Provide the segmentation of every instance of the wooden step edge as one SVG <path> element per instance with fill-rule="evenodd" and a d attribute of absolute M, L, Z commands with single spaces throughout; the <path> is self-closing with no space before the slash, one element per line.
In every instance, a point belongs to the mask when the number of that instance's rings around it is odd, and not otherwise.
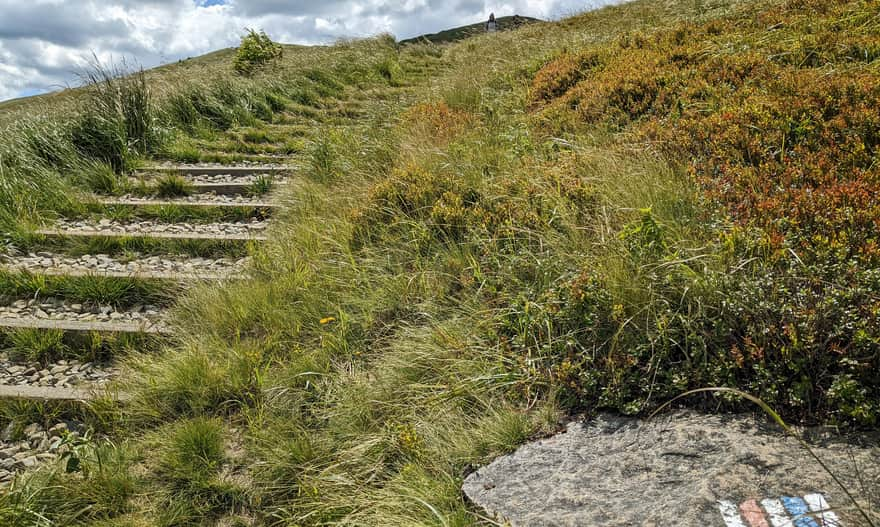
<path fill-rule="evenodd" d="M 170 233 L 156 232 L 144 233 L 93 231 L 59 230 L 54 229 L 39 229 L 34 233 L 42 236 L 60 238 L 68 237 L 73 238 L 91 237 L 96 238 L 130 238 L 184 240 L 197 240 L 243 242 L 249 241 L 262 242 L 267 240 L 267 236 L 257 235 L 220 235 L 204 233 Z"/>
<path fill-rule="evenodd" d="M 168 327 L 160 325 L 152 325 L 148 326 L 144 323 L 130 322 L 108 322 L 100 321 L 60 320 L 31 318 L 10 318 L 0 317 L 0 329 L 22 329 L 55 330 L 74 332 L 122 333 L 156 335 L 167 335 L 171 333 Z"/>
<path fill-rule="evenodd" d="M 108 396 L 118 401 L 126 401 L 131 398 L 126 394 L 110 392 L 100 387 L 86 388 L 69 388 L 42 386 L 20 385 L 0 385 L 0 399 L 17 399 L 47 401 L 75 401 L 86 402 Z"/>
<path fill-rule="evenodd" d="M 203 175 L 230 175 L 235 176 L 267 174 L 284 173 L 292 171 L 294 167 L 278 165 L 261 165 L 257 166 L 152 166 L 142 167 L 134 171 L 135 174 L 152 173 L 171 173 L 194 176 Z"/>
<path fill-rule="evenodd" d="M 212 193 L 219 195 L 241 195 L 249 193 L 253 188 L 253 182 L 190 182 L 189 187 L 193 194 Z M 280 186 L 286 184 L 281 182 L 273 182 L 272 187 L 270 191 Z"/>
<path fill-rule="evenodd" d="M 208 281 L 239 280 L 248 279 L 249 275 L 236 273 L 202 272 L 183 273 L 147 271 L 104 271 L 77 269 L 49 268 L 30 269 L 6 265 L 0 265 L 0 272 L 24 274 L 34 276 L 63 277 L 79 278 L 83 277 L 96 278 L 117 278 L 174 281 Z"/>
<path fill-rule="evenodd" d="M 154 200 L 131 200 L 106 198 L 101 198 L 95 201 L 98 204 L 104 206 L 165 207 L 178 207 L 221 208 L 243 208 L 266 209 L 274 209 L 282 207 L 279 203 L 267 202 L 228 202 L 194 201 Z"/>

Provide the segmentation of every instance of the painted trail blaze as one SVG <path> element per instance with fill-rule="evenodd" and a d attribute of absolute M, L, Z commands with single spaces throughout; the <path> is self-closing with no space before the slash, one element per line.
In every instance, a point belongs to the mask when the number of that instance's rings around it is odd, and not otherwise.
<path fill-rule="evenodd" d="M 738 504 L 723 500 L 718 502 L 720 511 L 727 527 L 841 527 L 842 525 L 837 515 L 831 510 L 824 496 L 818 492 L 801 497 L 792 497 L 786 496 L 764 499 L 759 502 L 753 498 Z"/>

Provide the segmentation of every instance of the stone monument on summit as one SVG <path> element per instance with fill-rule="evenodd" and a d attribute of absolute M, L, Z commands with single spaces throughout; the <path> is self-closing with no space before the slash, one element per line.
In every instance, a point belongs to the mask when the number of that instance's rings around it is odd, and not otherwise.
<path fill-rule="evenodd" d="M 491 33 L 496 32 L 498 28 L 494 13 L 491 13 L 489 19 L 485 25 L 486 31 Z"/>

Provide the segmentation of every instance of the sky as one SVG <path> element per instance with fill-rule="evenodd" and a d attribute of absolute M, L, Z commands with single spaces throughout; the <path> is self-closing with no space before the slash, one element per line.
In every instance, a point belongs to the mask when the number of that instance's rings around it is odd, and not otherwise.
<path fill-rule="evenodd" d="M 236 45 L 245 28 L 264 29 L 275 41 L 299 44 L 327 44 L 344 37 L 366 37 L 387 32 L 401 39 L 481 21 L 492 11 L 498 16 L 517 14 L 550 19 L 614 3 L 620 0 L 402 0 L 395 2 L 380 0 L 0 0 L 0 101 L 78 85 L 78 76 L 94 55 L 105 65 L 123 60 L 146 68 Z"/>

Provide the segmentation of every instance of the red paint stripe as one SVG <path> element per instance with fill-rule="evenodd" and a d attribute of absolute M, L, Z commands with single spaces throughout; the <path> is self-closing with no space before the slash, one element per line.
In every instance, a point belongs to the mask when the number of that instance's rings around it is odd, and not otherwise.
<path fill-rule="evenodd" d="M 766 519 L 764 512 L 756 500 L 749 500 L 740 504 L 740 511 L 742 516 L 746 521 L 750 527 L 770 527 Z"/>

